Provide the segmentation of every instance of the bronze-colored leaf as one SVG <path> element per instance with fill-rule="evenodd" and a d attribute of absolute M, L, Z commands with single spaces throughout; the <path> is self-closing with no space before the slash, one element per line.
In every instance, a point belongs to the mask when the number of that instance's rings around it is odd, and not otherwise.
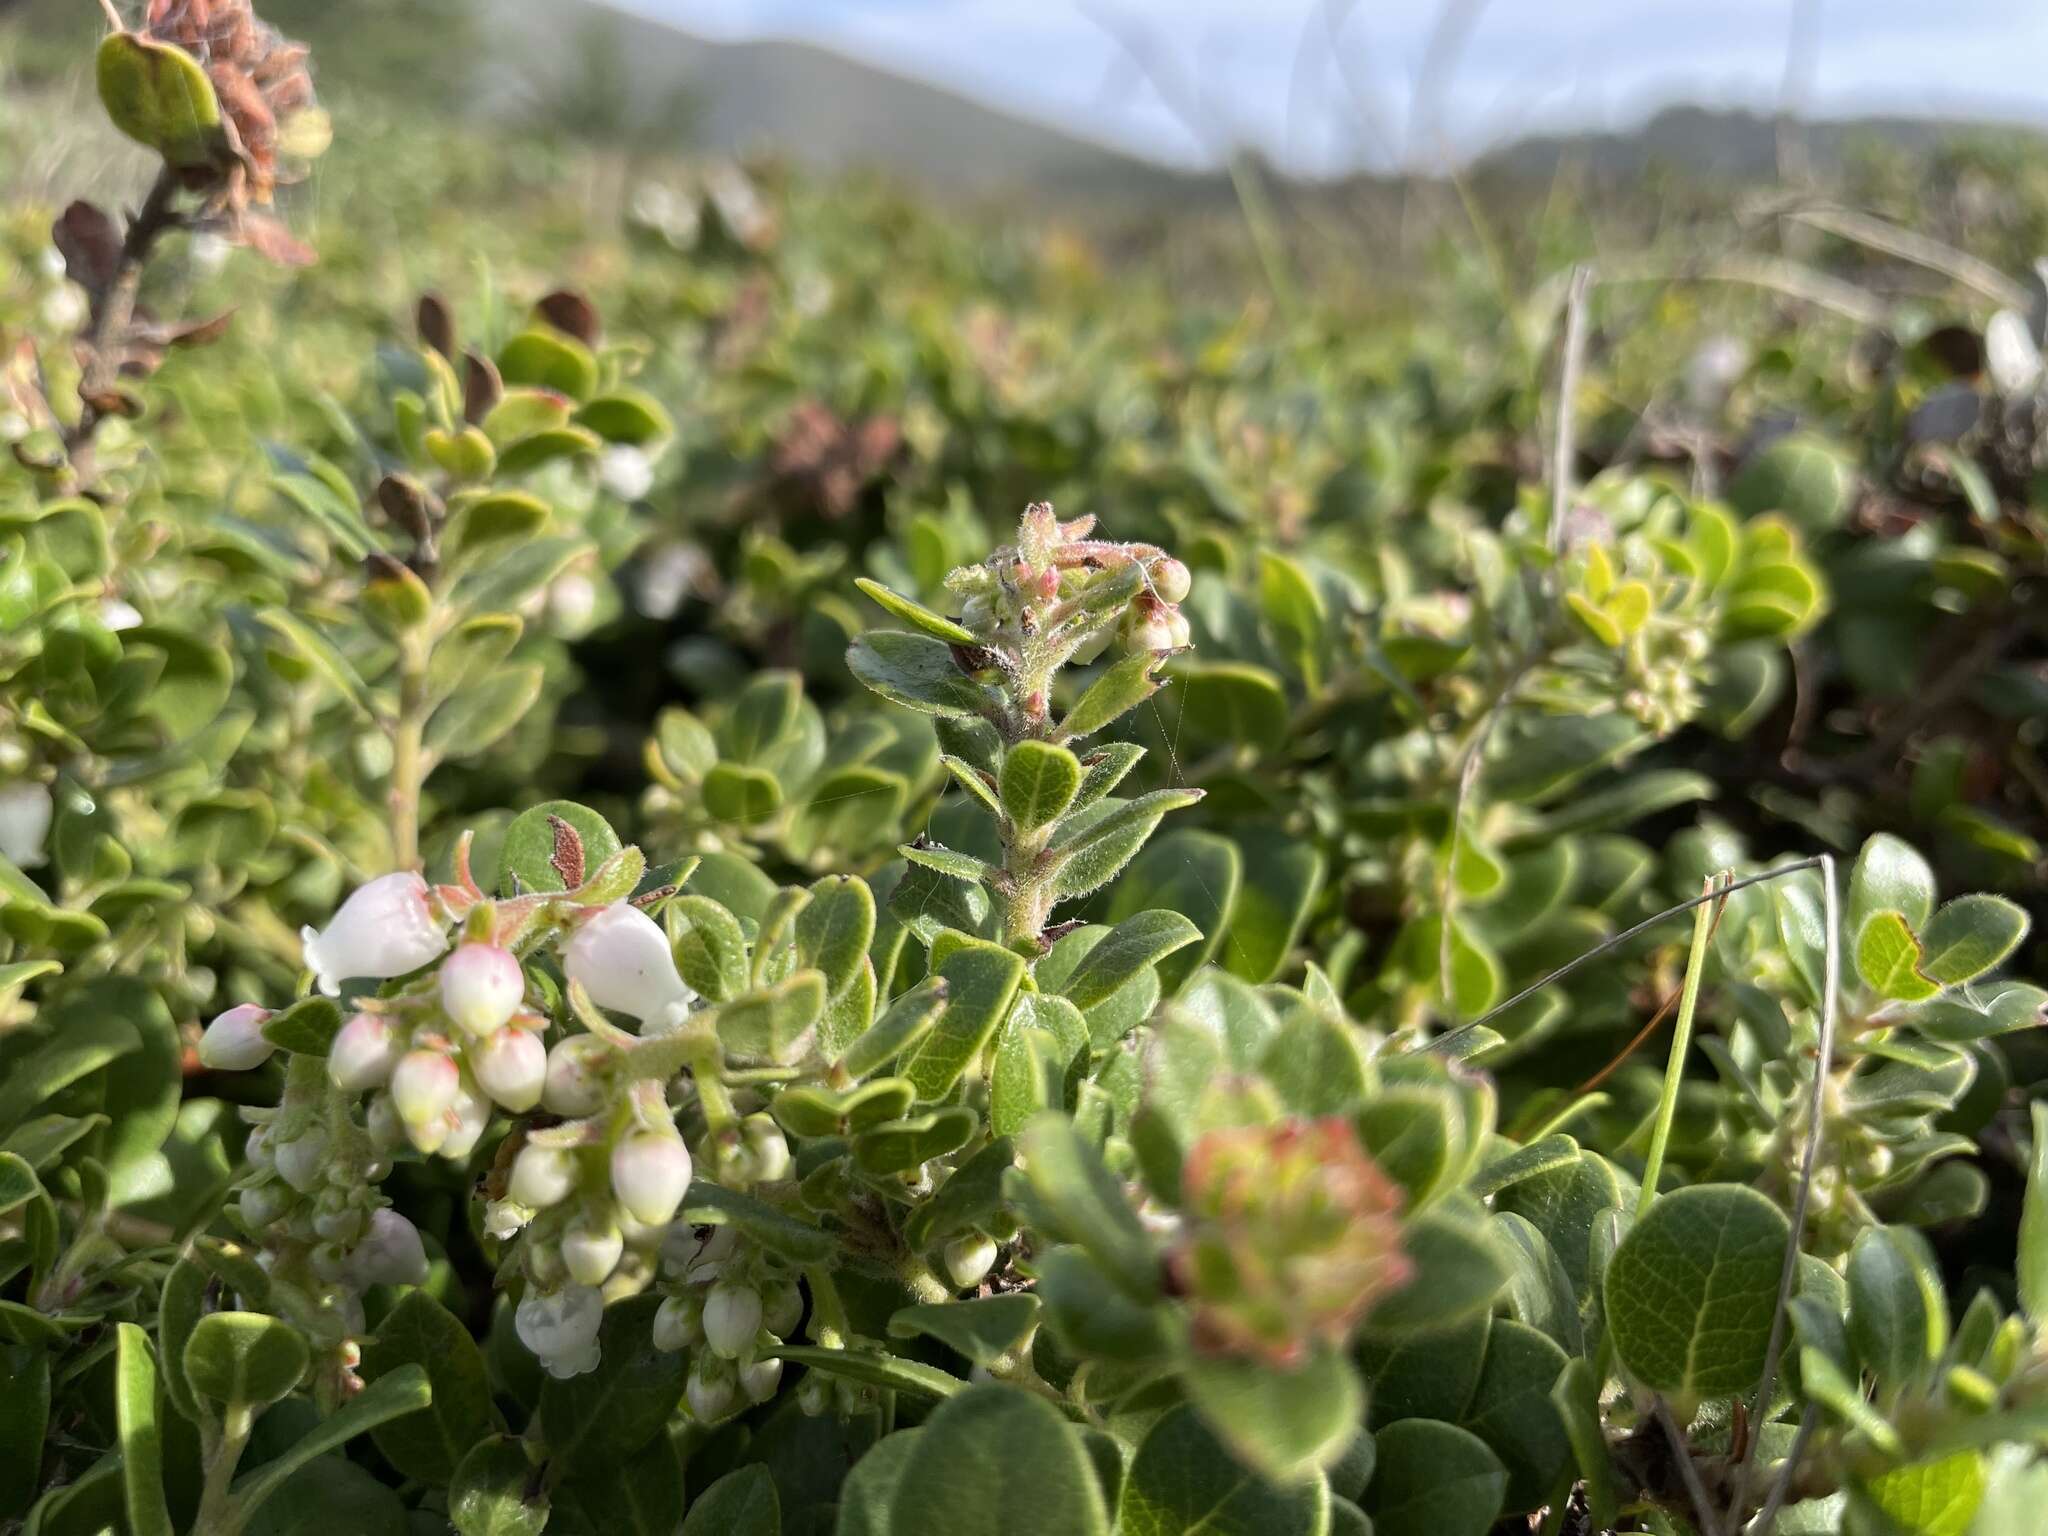
<path fill-rule="evenodd" d="M 123 240 L 113 220 L 94 204 L 81 200 L 72 202 L 53 224 L 53 240 L 65 263 L 67 276 L 96 298 L 112 282 L 119 260 Z"/>
<path fill-rule="evenodd" d="M 466 348 L 463 353 L 464 369 L 464 418 L 471 423 L 479 423 L 504 396 L 503 380 L 495 364 L 473 348 Z"/>
<path fill-rule="evenodd" d="M 422 293 L 417 303 L 415 315 L 416 328 L 420 340 L 453 362 L 456 354 L 455 328 L 451 311 L 446 301 L 436 292 Z"/>
<path fill-rule="evenodd" d="M 589 346 L 595 345 L 601 332 L 601 321 L 598 312 L 588 299 L 573 290 L 559 289 L 544 296 L 535 305 L 535 313 L 550 325 Z"/>

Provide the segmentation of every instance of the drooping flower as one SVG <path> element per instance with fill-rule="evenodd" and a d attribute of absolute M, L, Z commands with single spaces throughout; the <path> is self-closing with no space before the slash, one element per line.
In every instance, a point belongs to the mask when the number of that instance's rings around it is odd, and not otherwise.
<path fill-rule="evenodd" d="M 593 1213 L 571 1223 L 564 1231 L 560 1240 L 561 1255 L 571 1277 L 580 1285 L 600 1286 L 617 1266 L 624 1250 L 623 1237 L 616 1223 L 605 1216 Z"/>
<path fill-rule="evenodd" d="M 271 1016 L 270 1011 L 253 1004 L 242 1004 L 223 1012 L 210 1023 L 202 1035 L 198 1048 L 200 1062 L 211 1070 L 234 1071 L 253 1070 L 269 1058 L 275 1048 L 262 1034 L 262 1025 Z"/>
<path fill-rule="evenodd" d="M 638 1221 L 650 1226 L 660 1226 L 672 1220 L 689 1186 L 692 1170 L 691 1156 L 679 1135 L 635 1130 L 621 1137 L 612 1150 L 610 1170 L 613 1189 L 621 1205 Z"/>
<path fill-rule="evenodd" d="M 31 780 L 0 786 L 0 856 L 22 869 L 37 867 L 45 862 L 47 837 L 52 823 L 54 807 L 52 793 L 46 785 Z"/>
<path fill-rule="evenodd" d="M 518 961 L 509 951 L 490 944 L 464 943 L 442 962 L 437 977 L 442 1006 L 454 1024 L 471 1034 L 484 1037 L 504 1028 L 520 1005 L 526 983 Z"/>
<path fill-rule="evenodd" d="M 507 1110 L 516 1113 L 531 1109 L 540 1101 L 547 1074 L 547 1053 L 538 1035 L 524 1028 L 502 1028 L 470 1048 L 468 1058 L 478 1084 L 490 1098 Z"/>
<path fill-rule="evenodd" d="M 761 1327 L 763 1308 L 759 1292 L 739 1282 L 721 1280 L 710 1288 L 705 1300 L 703 1323 L 707 1343 L 713 1352 L 734 1359 L 753 1345 Z"/>
<path fill-rule="evenodd" d="M 595 1114 L 605 1102 L 600 1068 L 610 1049 L 603 1040 L 588 1034 L 570 1036 L 558 1042 L 548 1053 L 542 1100 L 549 1112 L 569 1118 L 579 1118 Z"/>
<path fill-rule="evenodd" d="M 428 1263 L 421 1237 L 413 1222 L 386 1206 L 370 1216 L 368 1231 L 351 1256 L 349 1270 L 359 1284 L 418 1285 L 427 1279 Z"/>
<path fill-rule="evenodd" d="M 577 1168 L 575 1157 L 565 1149 L 529 1143 L 515 1156 L 508 1184 L 508 1196 L 513 1201 L 534 1210 L 546 1209 L 567 1198 L 576 1188 Z"/>
<path fill-rule="evenodd" d="M 392 1100 L 403 1123 L 409 1128 L 417 1128 L 439 1120 L 453 1105 L 460 1088 L 460 1073 L 453 1060 L 441 1051 L 417 1049 L 406 1054 L 394 1068 L 390 1089 Z"/>
<path fill-rule="evenodd" d="M 591 1370 L 599 1363 L 597 1338 L 602 1319 L 603 1299 L 594 1286 L 569 1285 L 546 1295 L 529 1291 L 515 1309 L 515 1329 L 520 1339 L 554 1377 L 565 1378 Z"/>
<path fill-rule="evenodd" d="M 947 1271 L 957 1289 L 966 1290 L 979 1286 L 991 1269 L 997 1256 L 997 1245 L 982 1233 L 969 1233 L 947 1244 L 944 1255 Z"/>
<path fill-rule="evenodd" d="M 665 1025 L 682 1016 L 697 996 L 679 975 L 666 935 L 650 916 L 623 900 L 606 907 L 584 922 L 569 942 L 564 967 L 569 978 L 582 986 L 596 1006 L 630 1015 L 646 1025 Z"/>
<path fill-rule="evenodd" d="M 336 1035 L 328 1054 L 328 1074 L 333 1083 L 345 1092 L 362 1092 L 382 1086 L 389 1080 L 399 1058 L 399 1041 L 389 1021 L 380 1014 L 358 1013 L 351 1017 Z"/>
<path fill-rule="evenodd" d="M 352 893 L 322 931 L 307 927 L 301 931 L 305 964 L 315 972 L 321 992 L 338 997 L 344 979 L 382 980 L 400 976 L 426 965 L 445 951 L 448 939 L 431 906 L 426 882 L 416 873 L 400 871 L 375 878 Z"/>

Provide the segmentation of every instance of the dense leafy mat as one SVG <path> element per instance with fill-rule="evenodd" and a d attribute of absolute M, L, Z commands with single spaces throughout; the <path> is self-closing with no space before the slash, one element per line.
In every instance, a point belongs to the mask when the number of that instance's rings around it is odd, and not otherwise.
<path fill-rule="evenodd" d="M 1982 1536 L 2032 1529 L 2043 1492 L 2048 1222 L 2034 907 L 2048 793 L 2040 731 L 2044 289 L 2010 276 L 2039 211 L 1991 150 L 1858 171 L 1873 199 L 1912 197 L 1980 258 L 1830 205 L 1786 203 L 1778 249 L 1664 241 L 1576 276 L 1557 225 L 1444 251 L 1425 303 L 1191 296 L 1170 262 L 1107 265 L 1081 239 L 728 164 L 632 166 L 538 137 L 487 147 L 455 127 L 320 108 L 300 50 L 232 0 L 157 0 L 95 56 L 96 129 L 54 87 L 0 97 L 7 184 L 0 328 L 0 1361 L 0 1523 L 38 1532 L 891 1533 L 1759 1531 Z"/>

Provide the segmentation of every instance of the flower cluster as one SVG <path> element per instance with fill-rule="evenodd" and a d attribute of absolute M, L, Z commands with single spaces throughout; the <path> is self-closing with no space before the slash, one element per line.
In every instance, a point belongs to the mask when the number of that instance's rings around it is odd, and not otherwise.
<path fill-rule="evenodd" d="M 730 1226 L 695 1228 L 675 1228 L 660 1253 L 666 1295 L 654 1321 L 654 1342 L 659 1349 L 694 1351 L 685 1396 L 693 1416 L 705 1423 L 716 1423 L 746 1404 L 759 1404 L 773 1398 L 782 1374 L 782 1361 L 772 1353 L 803 1321 L 803 1298 L 793 1278 L 782 1273 L 771 1256 L 755 1250 Z"/>

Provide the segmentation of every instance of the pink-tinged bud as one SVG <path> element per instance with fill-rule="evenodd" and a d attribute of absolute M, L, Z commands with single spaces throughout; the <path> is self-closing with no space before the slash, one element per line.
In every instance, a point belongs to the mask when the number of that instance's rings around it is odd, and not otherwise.
<path fill-rule="evenodd" d="M 660 1226 L 672 1220 L 691 1181 L 692 1160 L 680 1136 L 635 1130 L 620 1138 L 613 1148 L 610 1167 L 612 1187 L 620 1203 L 637 1220 L 650 1226 Z"/>
<path fill-rule="evenodd" d="M 1132 652 L 1154 652 L 1174 649 L 1185 642 L 1185 620 L 1181 621 L 1178 633 L 1172 621 L 1179 617 L 1174 611 L 1140 596 L 1127 616 L 1121 631 L 1125 647 Z"/>
<path fill-rule="evenodd" d="M 529 1143 L 515 1156 L 507 1188 L 508 1197 L 516 1203 L 537 1211 L 556 1205 L 573 1193 L 577 1183 L 577 1159 L 565 1149 Z"/>
<path fill-rule="evenodd" d="M 53 797 L 48 787 L 38 782 L 26 781 L 0 786 L 0 855 L 19 868 L 35 868 L 46 861 L 46 843 L 54 812 Z"/>
<path fill-rule="evenodd" d="M 957 1289 L 965 1290 L 977 1287 L 992 1269 L 997 1255 L 997 1246 L 984 1234 L 970 1233 L 947 1245 L 944 1256 L 947 1271 Z"/>
<path fill-rule="evenodd" d="M 1171 609 L 1165 616 L 1171 649 L 1182 649 L 1188 647 L 1192 642 L 1191 628 L 1184 614 L 1177 609 Z"/>
<path fill-rule="evenodd" d="M 430 906 L 426 883 L 417 873 L 397 872 L 374 879 L 352 893 L 323 930 L 302 929 L 305 964 L 316 974 L 321 992 L 338 997 L 342 981 L 350 979 L 382 980 L 403 975 L 431 962 L 445 951 L 448 941 Z"/>
<path fill-rule="evenodd" d="M 490 1119 L 490 1102 L 480 1094 L 474 1093 L 466 1087 L 460 1087 L 443 1122 L 448 1126 L 446 1135 L 436 1149 L 439 1156 L 455 1161 L 467 1158 L 482 1138 Z"/>
<path fill-rule="evenodd" d="M 691 1413 L 700 1423 L 713 1424 L 727 1417 L 738 1404 L 737 1384 L 731 1367 L 714 1358 L 700 1356 L 693 1367 L 686 1385 L 685 1397 Z"/>
<path fill-rule="evenodd" d="M 534 1107 L 540 1100 L 547 1075 L 548 1057 L 539 1036 L 525 1029 L 505 1027 L 469 1048 L 468 1056 L 473 1075 L 485 1093 L 507 1110 L 518 1114 Z"/>
<path fill-rule="evenodd" d="M 652 918 L 623 900 L 605 908 L 583 923 L 569 943 L 564 966 L 569 979 L 580 984 L 599 1007 L 630 1015 L 646 1023 L 662 1023 L 681 1016 L 697 996 L 680 978 L 666 935 Z"/>
<path fill-rule="evenodd" d="M 331 1081 L 344 1092 L 357 1093 L 380 1087 L 389 1081 L 399 1057 L 399 1042 L 391 1023 L 382 1014 L 358 1013 L 345 1022 L 331 1045 L 328 1058 L 328 1071 Z"/>
<path fill-rule="evenodd" d="M 200 1062 L 210 1070 L 233 1071 L 251 1070 L 263 1064 L 276 1049 L 262 1035 L 262 1025 L 271 1016 L 270 1011 L 252 1004 L 242 1004 L 224 1012 L 211 1021 L 202 1035 L 198 1048 Z"/>
<path fill-rule="evenodd" d="M 390 1086 L 392 1100 L 402 1121 L 410 1129 L 426 1126 L 440 1119 L 452 1106 L 460 1087 L 459 1071 L 452 1059 L 438 1050 L 415 1049 L 402 1057 L 393 1070 Z"/>
<path fill-rule="evenodd" d="M 453 1128 L 453 1117 L 445 1113 L 428 1121 L 403 1125 L 403 1137 L 422 1155 L 431 1156 L 438 1152 L 447 1141 Z"/>
<path fill-rule="evenodd" d="M 763 1309 L 760 1294 L 750 1287 L 736 1282 L 722 1280 L 711 1287 L 705 1301 L 703 1321 L 707 1344 L 715 1353 L 734 1359 L 752 1347 L 761 1328 Z"/>
<path fill-rule="evenodd" d="M 599 1216 L 575 1221 L 564 1231 L 559 1244 L 564 1262 L 572 1279 L 580 1285 L 600 1286 L 611 1274 L 623 1254 L 623 1238 L 616 1224 L 607 1217 Z"/>
<path fill-rule="evenodd" d="M 356 1248 L 351 1259 L 352 1274 L 359 1284 L 418 1285 L 426 1281 L 429 1265 L 418 1229 L 405 1217 L 388 1207 L 377 1210 L 370 1218 L 368 1232 Z"/>
<path fill-rule="evenodd" d="M 548 1054 L 542 1100 L 548 1112 L 569 1118 L 580 1118 L 595 1114 L 606 1103 L 601 1069 L 611 1049 L 595 1036 L 584 1034 L 562 1039 Z"/>
<path fill-rule="evenodd" d="M 274 1148 L 275 1167 L 280 1177 L 294 1189 L 303 1194 L 314 1193 L 324 1183 L 329 1139 L 324 1130 L 314 1127 L 293 1141 L 276 1144 Z"/>
<path fill-rule="evenodd" d="M 1185 564 L 1169 555 L 1154 561 L 1149 570 L 1153 594 L 1162 602 L 1169 605 L 1178 604 L 1187 597 L 1191 589 L 1191 574 Z"/>
<path fill-rule="evenodd" d="M 749 1402 L 759 1405 L 767 1402 L 776 1394 L 783 1371 L 783 1362 L 780 1358 L 764 1357 L 741 1367 L 738 1373 L 738 1385 Z"/>
<path fill-rule="evenodd" d="M 522 1000 L 525 983 L 519 963 L 511 953 L 494 945 L 467 943 L 458 947 L 441 965 L 438 972 L 439 991 L 444 1011 L 457 1026 L 473 1035 L 486 1036 L 505 1027 Z"/>

